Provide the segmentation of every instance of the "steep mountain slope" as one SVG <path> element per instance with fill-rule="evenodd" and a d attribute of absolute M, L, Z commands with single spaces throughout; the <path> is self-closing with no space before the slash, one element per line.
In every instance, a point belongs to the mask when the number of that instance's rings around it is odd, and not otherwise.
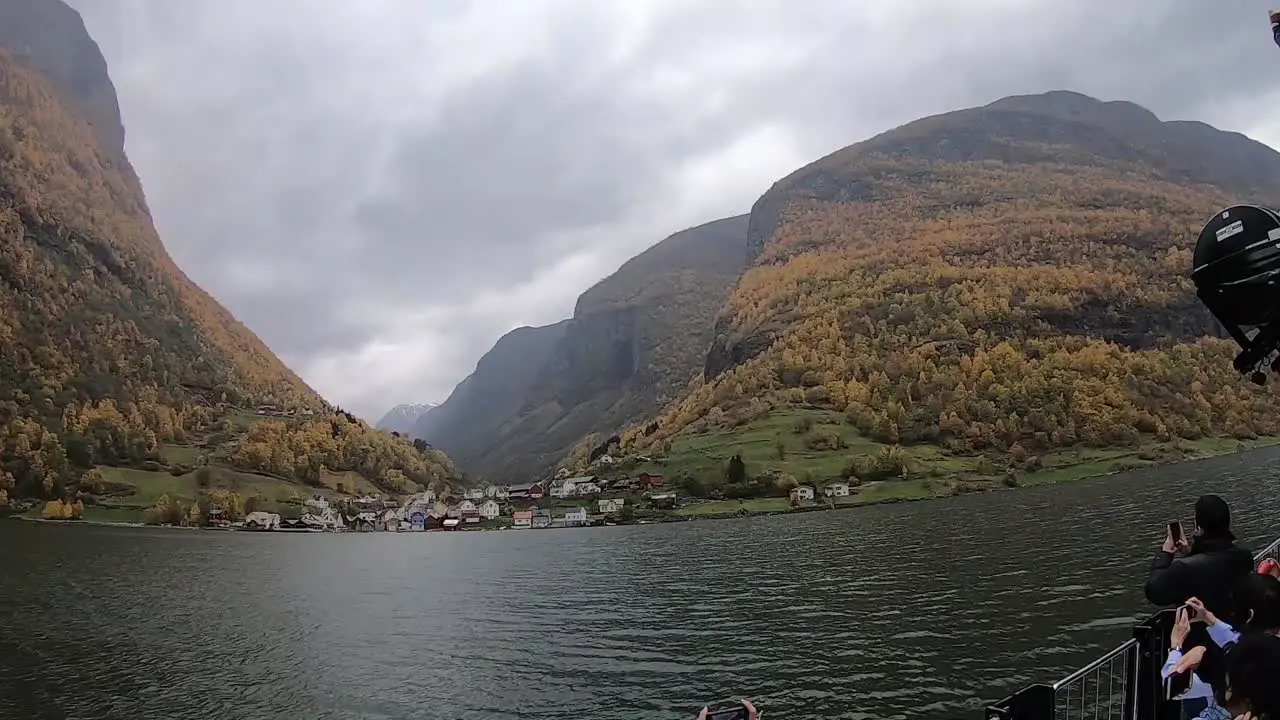
<path fill-rule="evenodd" d="M 520 478 L 549 469 L 572 444 L 591 432 L 609 432 L 656 411 L 680 394 L 697 374 L 711 336 L 711 319 L 745 266 L 747 217 L 739 215 L 676 233 L 631 260 L 579 297 L 573 319 L 548 328 L 522 329 L 504 337 L 442 407 L 417 426 L 414 433 L 446 451 L 466 470 L 493 479 Z M 513 335 L 523 332 L 534 349 L 515 344 Z M 509 368 L 501 372 L 481 372 L 485 366 Z"/>
<path fill-rule="evenodd" d="M 212 432 L 230 408 L 261 405 L 301 418 L 271 446 L 271 465 L 288 477 L 315 477 L 318 466 L 344 470 L 356 460 L 318 453 L 315 443 L 299 450 L 287 442 L 292 435 L 307 436 L 316 423 L 335 439 L 367 435 L 367 427 L 331 413 L 325 402 L 231 314 L 185 276 L 168 255 L 153 228 L 141 187 L 123 152 L 123 131 L 105 62 L 76 13 L 57 0 L 0 0 L 0 465 L 0 506 L 8 495 L 58 495 L 89 467 L 163 461 L 162 447 Z M 447 458 L 415 452 L 407 442 L 394 447 L 373 439 L 385 453 L 363 470 L 378 475 L 391 470 L 412 472 L 417 480 L 453 477 Z"/>
<path fill-rule="evenodd" d="M 517 328 L 502 336 L 477 364 L 475 371 L 456 386 L 449 398 L 431 413 L 419 419 L 410 434 L 446 451 L 454 458 L 467 458 L 458 462 L 468 473 L 488 472 L 485 457 L 498 441 L 498 428 L 518 414 L 537 376 L 565 335 L 571 321 L 566 320 L 547 326 Z"/>
<path fill-rule="evenodd" d="M 386 432 L 394 432 L 403 435 L 410 435 L 417 421 L 439 406 L 433 402 L 424 404 L 403 404 L 395 406 L 389 411 L 376 423 L 375 427 Z"/>
<path fill-rule="evenodd" d="M 623 441 L 633 452 L 669 445 L 668 441 L 705 430 L 749 427 L 776 408 L 792 406 L 841 412 L 862 437 L 884 443 L 937 445 L 958 457 L 982 451 L 1012 463 L 1069 446 L 1132 447 L 1148 439 L 1277 433 L 1276 393 L 1244 384 L 1231 369 L 1232 345 L 1215 339 L 1211 320 L 1195 300 L 1187 280 L 1190 246 L 1207 216 L 1236 200 L 1280 200 L 1280 154 L 1244 136 L 1189 122 L 1163 122 L 1137 105 L 1054 91 L 919 120 L 827 156 L 776 183 L 753 207 L 748 235 L 754 261 L 716 318 L 714 340 L 704 362 L 704 381 L 661 417 L 656 433 L 634 428 Z"/>

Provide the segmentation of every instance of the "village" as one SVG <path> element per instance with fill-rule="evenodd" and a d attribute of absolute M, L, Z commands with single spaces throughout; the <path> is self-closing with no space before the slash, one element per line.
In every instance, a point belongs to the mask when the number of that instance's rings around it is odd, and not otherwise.
<path fill-rule="evenodd" d="M 538 529 L 600 526 L 633 521 L 648 514 L 668 512 L 677 508 L 677 494 L 666 490 L 663 476 L 643 473 L 633 477 L 610 480 L 596 476 L 567 477 L 564 472 L 553 481 L 501 486 L 495 485 L 467 489 L 458 496 L 440 496 L 429 490 L 414 494 L 405 499 L 368 495 L 337 501 L 317 494 L 305 500 L 303 516 L 290 521 L 270 512 L 250 512 L 240 524 L 211 519 L 213 524 L 240 530 L 318 532 L 330 531 L 391 532 L 451 531 L 471 529 Z"/>
<path fill-rule="evenodd" d="M 468 489 L 457 496 L 438 497 L 433 491 L 418 492 L 405 499 L 371 495 L 333 500 L 317 494 L 303 501 L 304 512 L 298 519 L 283 519 L 278 514 L 258 511 L 249 513 L 242 522 L 231 523 L 216 516 L 210 518 L 211 526 L 254 531 L 305 532 L 407 532 L 573 528 L 652 522 L 674 518 L 681 501 L 662 476 L 645 473 L 611 480 L 598 476 L 562 477 L 550 481 L 505 486 L 493 485 Z M 837 481 L 820 490 L 806 484 L 790 489 L 789 498 L 793 508 L 808 509 L 831 507 L 850 496 L 850 485 Z M 827 502 L 823 507 L 815 504 L 821 498 Z"/>

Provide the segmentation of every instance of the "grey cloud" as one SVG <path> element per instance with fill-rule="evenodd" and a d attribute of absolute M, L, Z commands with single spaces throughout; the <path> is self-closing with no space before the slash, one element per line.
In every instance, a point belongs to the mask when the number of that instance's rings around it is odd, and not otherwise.
<path fill-rule="evenodd" d="M 386 340 L 413 344 L 425 329 L 406 325 L 399 337 L 386 338 L 387 313 L 434 308 L 429 333 L 449 343 L 426 368 L 398 368 L 408 380 L 402 390 L 348 390 L 341 375 L 389 370 L 362 364 L 307 378 L 334 399 L 372 416 L 385 401 L 440 400 L 505 328 L 531 317 L 550 319 L 571 311 L 571 291 L 531 314 L 526 297 L 506 315 L 466 316 L 462 309 L 480 295 L 531 280 L 565 253 L 587 249 L 615 265 L 659 238 L 628 229 L 682 202 L 672 189 L 681 168 L 770 123 L 791 132 L 803 153 L 797 164 L 920 116 L 992 101 L 1004 95 L 1068 88 L 1110 99 L 1133 99 L 1167 118 L 1194 118 L 1242 130 L 1266 113 L 1258 104 L 1280 87 L 1279 56 L 1269 37 L 1261 4 L 1093 0 L 1071 3 L 830 0 L 822 3 L 762 2 L 734 8 L 710 0 L 624 5 L 548 1 L 549 35 L 543 48 L 436 96 L 421 90 L 509 48 L 502 32 L 538 37 L 539 28 L 502 28 L 503 18 L 483 25 L 493 38 L 446 53 L 426 40 L 420 49 L 386 40 L 389 32 L 406 26 L 429 32 L 468 12 L 497 12 L 499 3 L 370 0 L 368 17 L 342 17 L 355 6 L 283 0 L 271 3 L 204 0 L 71 0 L 103 48 L 121 97 L 130 154 L 141 174 L 163 238 L 179 263 L 277 351 L 308 368 Z M 655 15 L 630 55 L 620 56 L 609 13 L 626 9 Z M 762 172 L 758 189 L 714 202 L 743 210 L 776 178 Z M 598 277 L 565 277 L 581 291 Z M 741 179 L 724 177 L 723 188 L 739 188 Z"/>

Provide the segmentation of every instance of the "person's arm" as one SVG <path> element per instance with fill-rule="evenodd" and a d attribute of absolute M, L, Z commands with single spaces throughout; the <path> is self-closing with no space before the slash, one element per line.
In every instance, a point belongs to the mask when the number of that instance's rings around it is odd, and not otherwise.
<path fill-rule="evenodd" d="M 1204 698 L 1211 698 L 1215 697 L 1212 687 L 1203 681 L 1194 673 L 1192 673 L 1189 689 L 1177 699 L 1186 700 Z"/>
<path fill-rule="evenodd" d="M 1166 680 L 1172 675 L 1176 666 L 1181 660 L 1183 656 L 1182 652 L 1180 648 L 1174 648 L 1169 651 L 1166 661 L 1161 669 L 1161 677 Z"/>
<path fill-rule="evenodd" d="M 1182 563 L 1176 561 L 1173 553 L 1162 550 L 1152 562 L 1151 569 L 1144 590 L 1145 595 L 1149 602 L 1161 606 L 1170 606 L 1184 602 L 1189 595 L 1184 578 L 1185 572 Z"/>
<path fill-rule="evenodd" d="M 1273 37 L 1277 45 L 1280 45 L 1280 11 L 1272 11 L 1270 14 L 1270 20 L 1273 32 Z"/>
<path fill-rule="evenodd" d="M 1239 632 L 1235 631 L 1231 625 L 1219 619 L 1212 624 L 1206 623 L 1206 627 L 1208 634 L 1215 644 L 1221 648 L 1225 648 L 1237 642 L 1239 638 Z"/>

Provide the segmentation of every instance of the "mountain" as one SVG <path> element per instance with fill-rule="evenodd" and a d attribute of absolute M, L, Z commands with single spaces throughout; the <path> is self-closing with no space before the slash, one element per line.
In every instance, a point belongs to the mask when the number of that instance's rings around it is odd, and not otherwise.
<path fill-rule="evenodd" d="M 285 483 L 305 481 L 320 485 L 327 473 L 352 471 L 389 489 L 449 480 L 456 475 L 447 457 L 377 433 L 327 404 L 252 333 L 175 265 L 155 232 L 140 182 L 124 153 L 124 130 L 105 60 L 76 12 L 57 0 L 0 0 L 0 508 L 12 497 L 55 497 L 100 483 L 103 467 L 120 488 L 136 482 L 197 487 L 190 473 L 196 460 L 225 466 L 228 479 L 240 471 L 267 473 Z"/>
<path fill-rule="evenodd" d="M 403 435 L 409 435 L 417 421 L 428 413 L 435 409 L 438 405 L 434 403 L 424 404 L 403 404 L 395 406 L 382 417 L 375 425 L 378 429 Z"/>
<path fill-rule="evenodd" d="M 419 422 L 412 433 L 444 450 L 469 472 L 494 480 L 517 479 L 539 474 L 551 468 L 573 444 L 592 432 L 609 433 L 655 412 L 682 393 L 687 384 L 697 376 L 710 340 L 714 314 L 728 295 L 746 263 L 747 215 L 719 220 L 676 233 L 632 259 L 580 296 L 571 319 L 541 328 L 520 328 L 501 338 L 441 407 Z"/>
<path fill-rule="evenodd" d="M 1236 201 L 1280 202 L 1280 154 L 1259 142 L 1197 122 L 1163 122 L 1144 108 L 1125 102 L 1104 102 L 1072 92 L 1051 92 L 925 118 L 835 152 L 779 180 L 752 206 L 747 233 L 751 264 L 717 315 L 700 382 L 656 419 L 634 425 L 622 439 L 627 453 L 686 452 L 715 436 L 721 455 L 752 437 L 754 472 L 790 463 L 784 436 L 794 431 L 811 437 L 808 467 L 815 478 L 854 475 L 867 456 L 889 457 L 927 473 L 993 475 L 1051 465 L 1070 452 L 1148 455 L 1149 445 L 1223 436 L 1242 438 L 1280 433 L 1275 391 L 1243 383 L 1230 367 L 1235 346 L 1221 339 L 1188 283 L 1190 251 L 1200 227 L 1213 212 Z M 723 483 L 723 469 L 703 465 L 710 486 Z M 814 438 L 813 418 L 829 423 Z M 578 447 L 569 464 L 581 464 L 584 447 Z"/>

